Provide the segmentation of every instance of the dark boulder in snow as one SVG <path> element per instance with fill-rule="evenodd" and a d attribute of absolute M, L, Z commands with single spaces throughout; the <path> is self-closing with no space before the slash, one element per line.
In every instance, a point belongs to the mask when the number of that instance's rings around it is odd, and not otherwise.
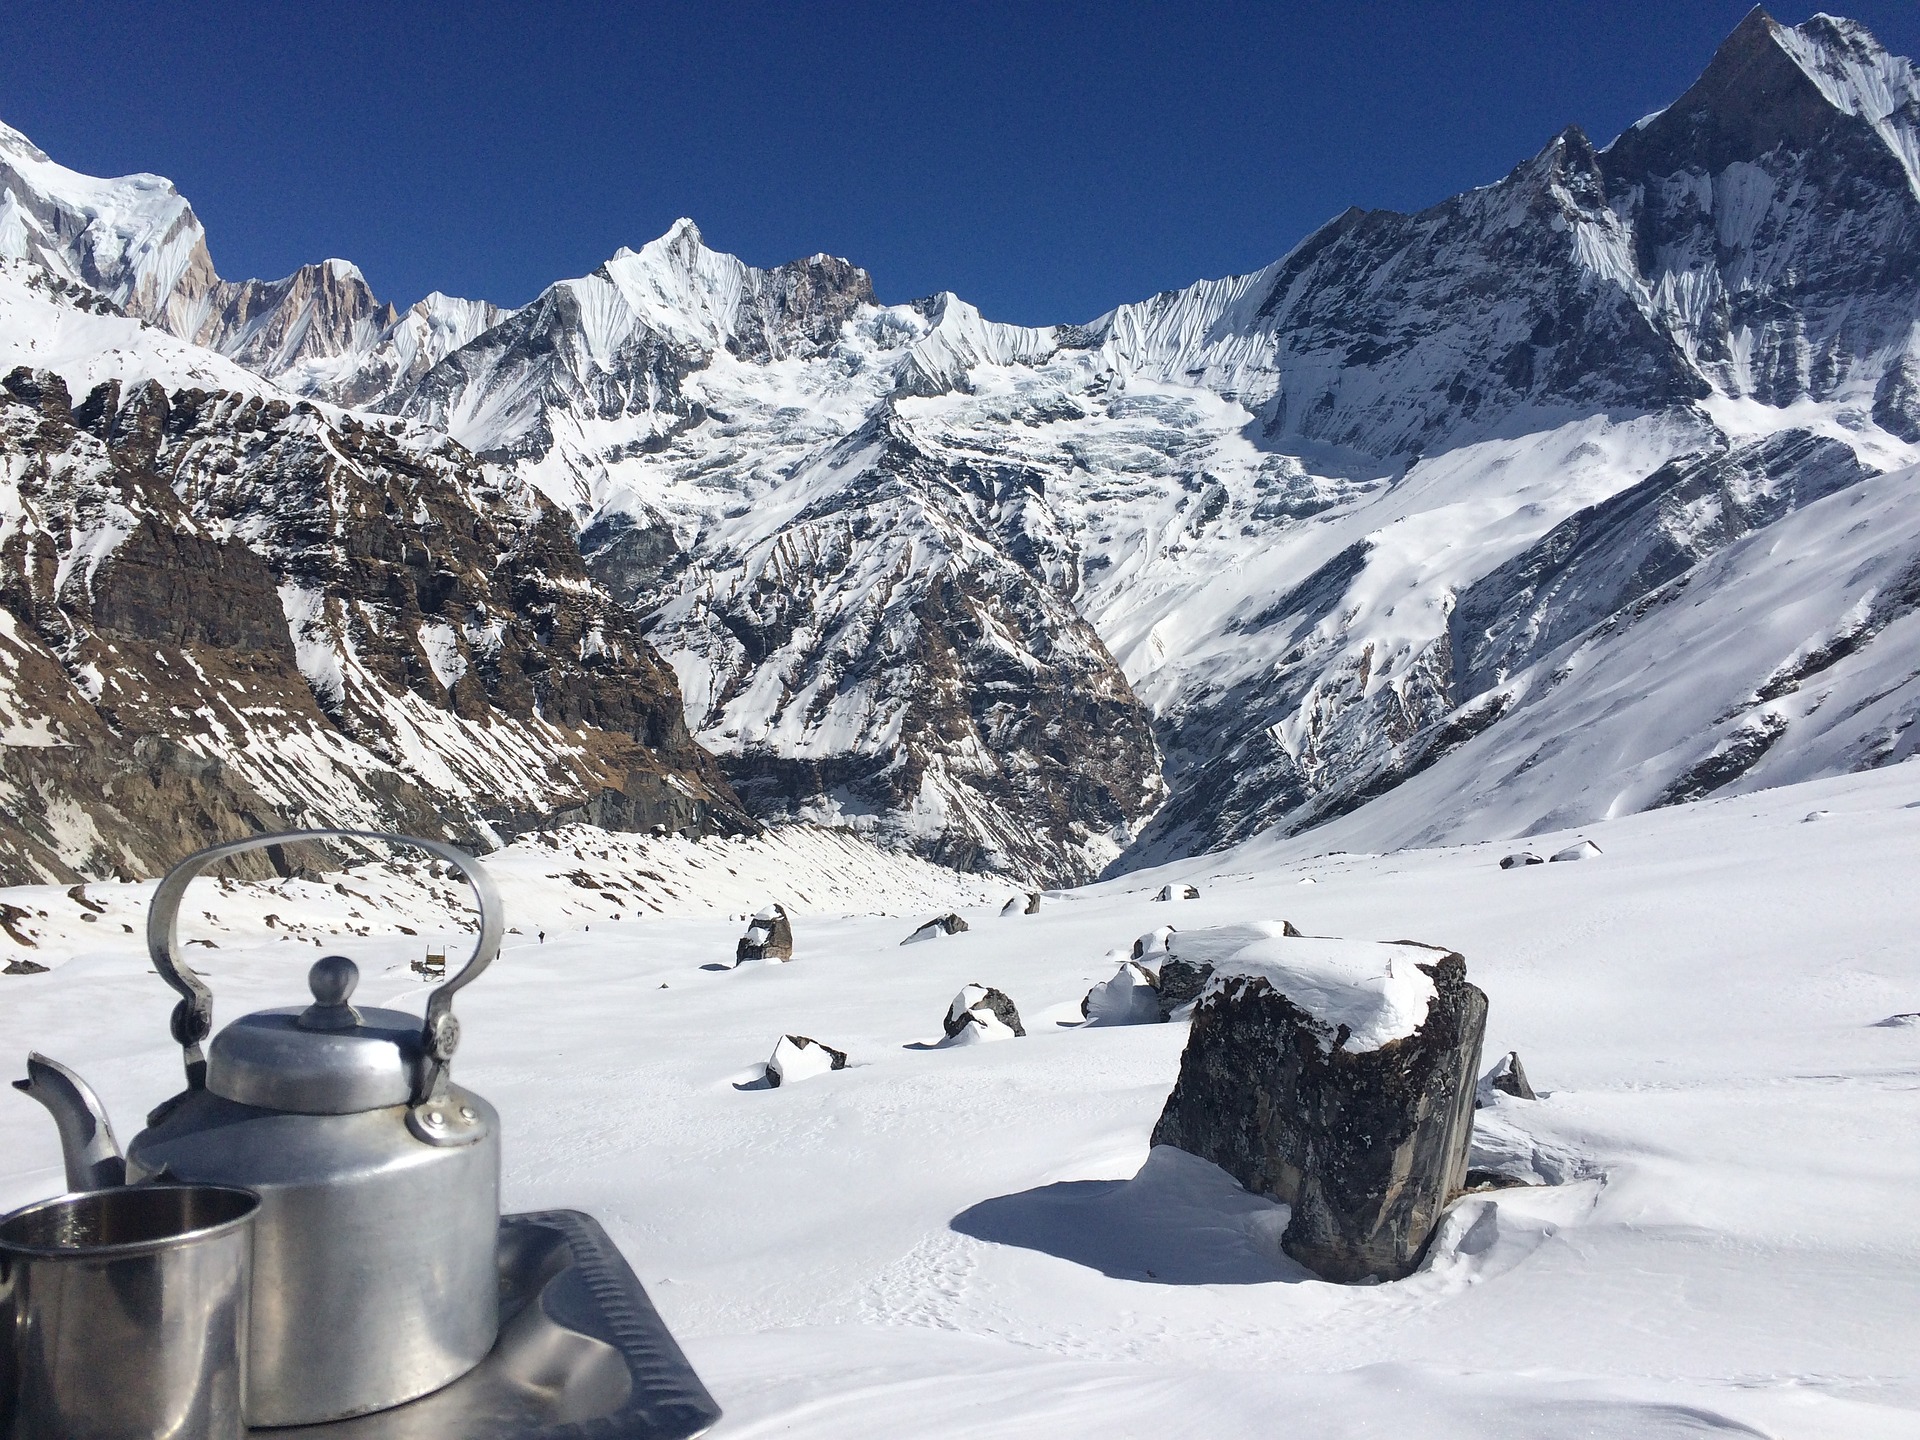
<path fill-rule="evenodd" d="M 1014 896 L 1007 900 L 1000 911 L 1001 917 L 1022 914 L 1026 902 L 1022 897 Z"/>
<path fill-rule="evenodd" d="M 745 935 L 738 941 L 736 949 L 736 964 L 751 960 L 767 960 L 786 961 L 792 957 L 793 939 L 789 919 L 782 905 L 774 904 L 755 914 Z"/>
<path fill-rule="evenodd" d="M 1156 901 L 1163 902 L 1199 898 L 1199 889 L 1191 884 L 1168 884 L 1154 897 Z"/>
<path fill-rule="evenodd" d="M 929 921 L 918 928 L 900 944 L 909 944 L 967 931 L 969 927 L 966 921 L 956 913 L 949 913 Z"/>
<path fill-rule="evenodd" d="M 1501 869 L 1505 870 L 1537 865 L 1545 863 L 1542 857 L 1530 852 L 1515 852 L 1502 858 L 1499 863 Z"/>
<path fill-rule="evenodd" d="M 1209 968 L 1176 1081 L 1151 1140 L 1175 1146 L 1221 1166 L 1248 1188 L 1294 1207 L 1281 1243 L 1288 1254 L 1326 1279 L 1397 1279 L 1413 1271 L 1449 1198 L 1463 1187 L 1487 997 L 1467 980 L 1463 957 L 1438 947 L 1287 937 L 1272 923 L 1182 933 L 1160 972 L 1163 1004 L 1175 964 Z"/>
<path fill-rule="evenodd" d="M 0 972 L 9 975 L 25 975 L 49 973 L 49 967 L 24 958 L 17 958 L 8 962 Z"/>
<path fill-rule="evenodd" d="M 1519 1099 L 1534 1100 L 1538 1098 L 1530 1085 L 1517 1051 L 1509 1051 L 1481 1079 L 1480 1088 L 1483 1098 L 1482 1103 L 1491 1103 L 1491 1092 L 1500 1092 Z"/>
<path fill-rule="evenodd" d="M 1116 975 L 1110 980 L 1094 985 L 1082 1000 L 1081 1015 L 1095 1024 L 1106 1025 L 1162 1023 L 1166 1017 L 1161 1013 L 1157 973 L 1137 960 L 1120 961 Z"/>
<path fill-rule="evenodd" d="M 1552 854 L 1549 859 L 1554 862 L 1583 860 L 1602 854 L 1601 849 L 1593 841 L 1582 839 Z"/>
<path fill-rule="evenodd" d="M 1025 914 L 1036 914 L 1040 912 L 1042 901 L 1042 892 L 1030 892 L 1025 909 Z"/>
<path fill-rule="evenodd" d="M 1920 1027 L 1920 1012 L 1904 1012 L 1891 1015 L 1878 1022 L 1874 1022 L 1876 1027 L 1891 1028 L 1909 1028 Z"/>
<path fill-rule="evenodd" d="M 965 1043 L 1022 1037 L 1026 1034 L 1015 1006 L 1008 996 L 997 989 L 970 983 L 953 999 L 942 1026 L 948 1041 Z"/>
<path fill-rule="evenodd" d="M 805 1036 L 783 1035 L 776 1045 L 766 1067 L 767 1082 L 772 1087 L 845 1068 L 847 1063 L 846 1053 Z"/>

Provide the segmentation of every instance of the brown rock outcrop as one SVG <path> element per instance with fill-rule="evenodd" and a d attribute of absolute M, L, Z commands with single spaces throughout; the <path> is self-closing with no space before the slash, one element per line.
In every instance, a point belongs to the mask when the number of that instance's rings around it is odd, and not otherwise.
<path fill-rule="evenodd" d="M 565 518 L 531 491 L 497 484 L 452 443 L 286 400 L 103 384 L 75 405 L 58 377 L 19 369 L 0 381 L 0 454 L 17 466 L 21 518 L 0 533 L 0 670 L 0 802 L 19 822 L 0 829 L 0 884 L 149 874 L 198 846 L 264 829 L 324 823 L 406 830 L 490 848 L 493 838 L 570 820 L 694 832 L 750 828 L 717 765 L 688 736 L 674 679 L 622 609 L 588 579 Z"/>

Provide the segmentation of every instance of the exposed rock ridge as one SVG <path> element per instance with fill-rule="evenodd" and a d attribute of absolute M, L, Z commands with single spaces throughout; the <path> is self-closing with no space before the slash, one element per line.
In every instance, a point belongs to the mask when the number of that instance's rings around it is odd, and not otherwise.
<path fill-rule="evenodd" d="M 688 738 L 674 681 L 624 614 L 586 578 L 564 517 L 526 490 L 490 480 L 457 447 L 414 440 L 304 403 L 106 383 L 74 405 L 58 377 L 16 369 L 0 390 L 0 474 L 10 495 L 0 533 L 0 640 L 11 662 L 3 695 L 7 808 L 26 818 L 0 849 L 6 882 L 148 873 L 202 843 L 284 823 L 341 823 L 451 836 L 479 846 L 526 828 L 587 818 L 612 828 L 737 829 L 748 825 L 712 760 Z"/>

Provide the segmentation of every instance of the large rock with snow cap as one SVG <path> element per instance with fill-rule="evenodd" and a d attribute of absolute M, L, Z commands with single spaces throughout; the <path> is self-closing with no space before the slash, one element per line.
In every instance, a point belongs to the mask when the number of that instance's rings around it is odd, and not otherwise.
<path fill-rule="evenodd" d="M 968 1043 L 1024 1037 L 1026 1033 L 1013 1002 L 999 989 L 969 983 L 952 1001 L 943 1024 L 947 1043 Z"/>
<path fill-rule="evenodd" d="M 900 943 L 904 945 L 936 939 L 967 931 L 969 927 L 965 919 L 955 912 L 933 918 L 919 927 Z"/>
<path fill-rule="evenodd" d="M 790 923 L 783 906 L 775 903 L 754 914 L 746 933 L 738 941 L 736 949 L 736 964 L 751 960 L 790 960 L 792 955 L 793 941 Z"/>
<path fill-rule="evenodd" d="M 1221 1166 L 1254 1192 L 1270 1195 L 1294 1207 L 1282 1241 L 1286 1252 L 1328 1280 L 1398 1279 L 1414 1270 L 1447 1201 L 1464 1184 L 1487 997 L 1466 981 L 1465 962 L 1457 953 L 1409 942 L 1379 943 L 1287 936 L 1278 921 L 1178 933 L 1171 947 L 1182 964 L 1212 969 L 1197 1005 L 1178 1078 L 1153 1134 L 1153 1144 L 1171 1144 Z"/>
<path fill-rule="evenodd" d="M 778 1040 L 766 1067 L 766 1078 L 770 1086 L 775 1087 L 845 1068 L 847 1063 L 846 1053 L 805 1036 L 787 1034 Z"/>
<path fill-rule="evenodd" d="M 1093 986 L 1082 1000 L 1081 1011 L 1084 1018 L 1097 1025 L 1161 1023 L 1165 1020 L 1160 1008 L 1157 973 L 1137 960 L 1121 960 L 1114 977 Z"/>
<path fill-rule="evenodd" d="M 1131 958 L 1138 960 L 1169 953 L 1171 937 L 1177 932 L 1174 926 L 1162 926 L 1139 937 L 1132 943 Z"/>

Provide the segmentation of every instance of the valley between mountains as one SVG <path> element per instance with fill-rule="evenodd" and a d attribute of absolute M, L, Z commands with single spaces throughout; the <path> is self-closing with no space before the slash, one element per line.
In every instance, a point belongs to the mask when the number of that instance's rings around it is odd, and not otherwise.
<path fill-rule="evenodd" d="M 1789 28 L 1754 10 L 1674 103 L 1609 141 L 1570 127 L 1492 182 L 1415 215 L 1348 210 L 1268 266 L 1043 329 L 995 323 L 955 294 L 884 304 L 855 263 L 821 254 L 762 270 L 709 247 L 692 220 L 512 309 L 435 294 L 403 310 L 378 300 L 353 264 L 329 259 L 277 281 L 223 280 L 190 203 L 160 176 L 81 176 L 0 126 L 0 797 L 0 882 L 48 883 L 148 876 L 192 847 L 256 830 L 322 822 L 410 830 L 488 849 L 562 826 L 742 838 L 793 821 L 839 828 L 943 866 L 1034 886 L 1068 885 L 1334 821 L 1374 849 L 1518 836 L 1910 759 L 1920 733 L 1920 75 L 1852 21 L 1823 16 Z"/>

